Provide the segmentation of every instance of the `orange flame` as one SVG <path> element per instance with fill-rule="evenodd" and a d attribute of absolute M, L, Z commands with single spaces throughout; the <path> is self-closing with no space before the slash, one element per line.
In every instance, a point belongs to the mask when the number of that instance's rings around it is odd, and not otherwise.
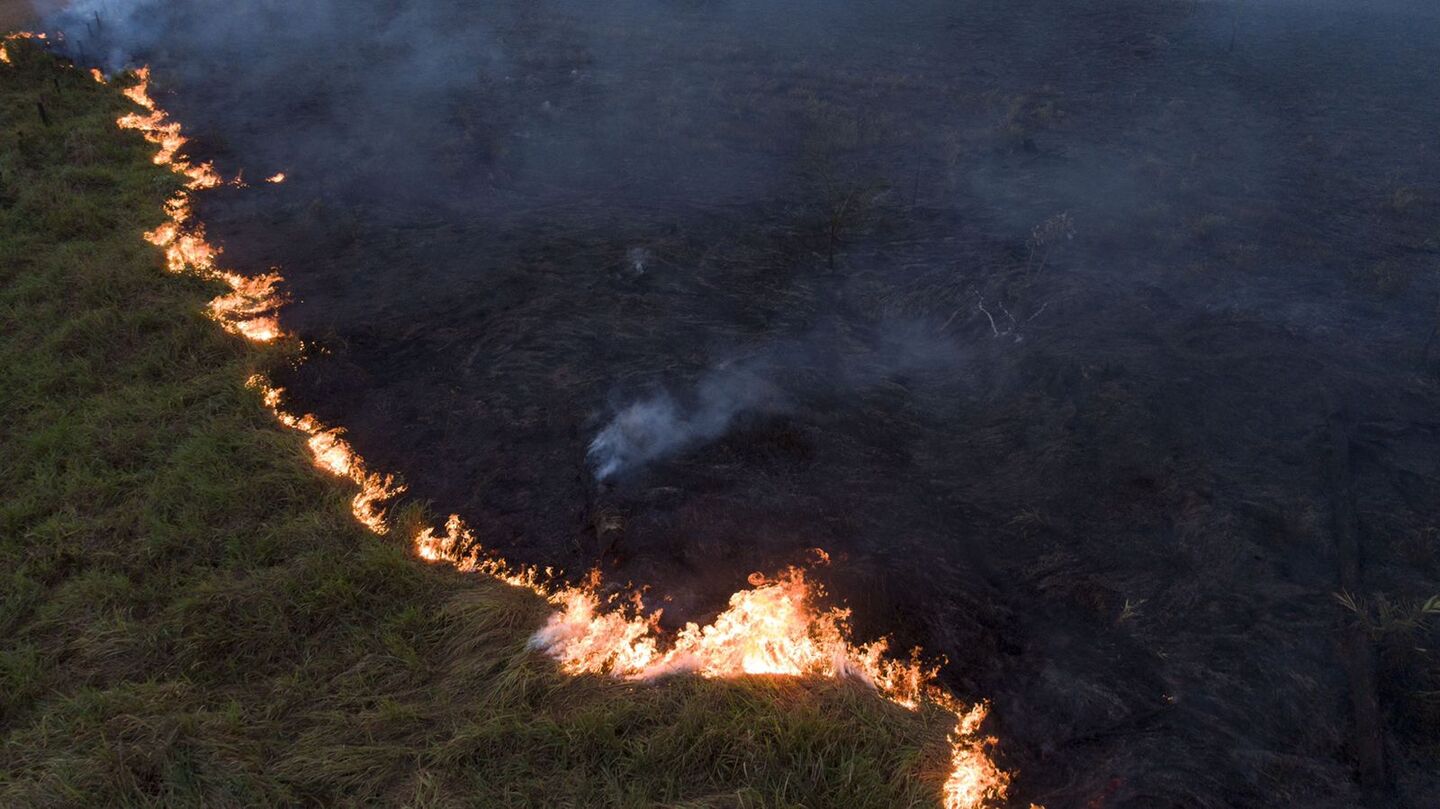
<path fill-rule="evenodd" d="M 46 40 L 47 36 L 43 33 L 31 32 L 12 32 L 3 36 L 0 40 L 0 63 L 13 64 L 12 59 L 5 44 L 12 41 L 33 39 L 36 40 Z"/>
<path fill-rule="evenodd" d="M 312 415 L 296 416 L 283 410 L 280 405 L 284 390 L 272 387 L 263 377 L 256 374 L 246 382 L 249 386 L 260 391 L 265 404 L 281 423 L 304 434 L 315 466 L 331 474 L 350 479 L 359 487 L 359 491 L 352 500 L 352 512 L 358 521 L 377 534 L 384 534 L 388 529 L 384 516 L 384 505 L 406 490 L 404 486 L 396 483 L 392 476 L 371 472 L 363 461 L 344 438 L 342 429 L 326 427 Z M 279 276 L 266 276 L 278 283 Z"/>
<path fill-rule="evenodd" d="M 273 184 L 278 184 L 283 183 L 286 179 L 286 174 L 283 172 L 279 172 L 266 179 L 266 182 Z"/>
<path fill-rule="evenodd" d="M 164 208 L 168 220 L 142 237 L 164 250 L 167 268 L 174 273 L 191 272 L 227 285 L 231 290 L 212 300 L 208 307 L 208 314 L 230 332 L 255 342 L 271 342 L 283 336 L 276 313 L 284 300 L 278 289 L 282 279 L 278 273 L 249 277 L 216 267 L 220 250 L 207 241 L 202 224 L 189 224 L 191 216 L 191 194 L 194 190 L 217 187 L 223 181 L 210 163 L 194 164 L 176 156 L 187 140 L 181 133 L 181 126 L 159 108 L 150 93 L 150 69 L 143 67 L 135 71 L 136 83 L 121 90 L 125 97 L 147 112 L 126 114 L 116 121 L 120 128 L 138 131 L 145 139 L 158 147 L 153 162 L 186 177 L 185 188 L 167 201 Z M 104 81 L 96 71 L 97 81 Z"/>
<path fill-rule="evenodd" d="M 458 515 L 451 515 L 441 531 L 429 526 L 418 531 L 411 540 L 417 556 L 428 561 L 450 564 L 460 571 L 490 576 L 545 597 L 557 609 L 530 643 L 556 660 L 568 674 L 605 674 L 644 681 L 684 672 L 711 679 L 749 675 L 802 676 L 853 679 L 867 684 L 889 701 L 913 710 L 932 705 L 953 714 L 956 724 L 950 740 L 949 774 L 941 790 L 945 809 L 984 807 L 1005 797 L 1010 776 L 998 768 L 987 753 L 996 740 L 982 735 L 979 728 L 988 714 L 988 705 L 965 706 L 936 683 L 937 668 L 920 663 L 918 654 L 905 661 L 889 658 L 885 641 L 857 644 L 852 641 L 848 610 L 817 606 L 824 592 L 793 567 L 773 579 L 753 573 L 750 588 L 732 594 L 727 609 L 707 625 L 689 624 L 668 640 L 659 628 L 659 615 L 600 596 L 598 574 L 580 586 L 559 582 L 551 570 L 519 567 L 486 553 Z M 305 434 L 315 466 L 360 485 L 351 507 L 357 519 L 377 533 L 385 532 L 384 506 L 404 489 L 369 469 L 336 428 L 328 428 L 312 415 L 296 416 L 282 408 L 283 391 L 256 375 L 249 380 L 280 422 Z M 828 562 L 828 556 L 817 548 L 817 557 Z"/>
<path fill-rule="evenodd" d="M 493 577 L 546 598 L 557 609 L 530 642 L 570 674 L 605 674 L 644 681 L 686 671 L 708 679 L 755 675 L 844 678 L 863 681 L 889 701 L 911 709 L 933 705 L 954 715 L 956 724 L 950 738 L 949 774 L 941 790 L 945 809 L 969 809 L 991 805 L 1006 795 L 1010 777 L 993 763 L 987 751 L 994 741 L 979 732 L 989 706 L 966 706 L 938 685 L 936 667 L 923 665 L 916 654 L 906 661 L 888 658 L 885 640 L 860 645 L 852 641 L 848 610 L 818 606 L 824 592 L 795 567 L 774 578 L 753 574 L 750 588 L 732 594 L 727 609 L 704 627 L 692 622 L 668 639 L 659 627 L 659 611 L 647 615 L 637 602 L 628 605 L 600 595 L 598 573 L 581 586 L 564 583 L 550 569 L 517 567 L 484 551 L 462 519 L 452 514 L 442 530 L 424 527 L 410 539 L 416 554 L 422 559 Z M 283 300 L 278 272 L 250 278 L 215 267 L 220 251 L 206 240 L 203 227 L 191 222 L 191 192 L 222 183 L 209 164 L 194 165 L 176 156 L 187 140 L 149 94 L 149 70 L 139 70 L 136 84 L 121 91 L 147 113 L 121 116 L 118 126 L 137 131 L 158 148 L 154 161 L 188 178 L 185 189 L 165 203 L 167 221 L 143 237 L 164 250 L 170 272 L 192 272 L 227 284 L 231 291 L 211 301 L 208 314 L 226 329 L 258 342 L 284 337 L 275 315 Z M 387 508 L 405 489 L 391 477 L 370 469 L 336 427 L 327 426 L 312 415 L 296 415 L 282 408 L 283 392 L 258 375 L 248 381 L 281 424 L 305 434 L 314 465 L 359 487 L 350 507 L 356 519 L 376 534 L 388 532 Z M 816 548 L 817 559 L 828 563 L 828 555 Z M 268 179 L 283 182 L 283 173 Z"/>
<path fill-rule="evenodd" d="M 282 333 L 274 310 L 284 300 L 277 287 L 283 279 L 279 274 L 274 272 L 254 277 L 247 277 L 231 272 L 222 272 L 221 276 L 232 287 L 232 292 L 213 299 L 209 306 L 211 315 L 229 330 L 255 342 L 268 342 L 277 339 Z"/>
<path fill-rule="evenodd" d="M 147 140 L 160 147 L 152 160 L 158 165 L 168 165 L 177 173 L 184 175 L 188 178 L 187 189 L 211 188 L 221 184 L 221 179 L 209 163 L 195 165 L 177 158 L 177 153 L 189 141 L 181 133 L 181 125 L 169 119 L 167 114 L 158 108 L 149 91 L 151 76 L 149 67 L 141 67 L 134 71 L 137 82 L 121 91 L 131 101 L 149 112 L 145 115 L 133 113 L 121 117 L 117 122 L 121 128 L 139 131 Z"/>

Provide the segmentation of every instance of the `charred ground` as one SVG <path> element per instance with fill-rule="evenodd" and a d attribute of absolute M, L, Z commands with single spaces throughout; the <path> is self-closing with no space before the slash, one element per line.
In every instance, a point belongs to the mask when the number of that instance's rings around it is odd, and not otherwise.
<path fill-rule="evenodd" d="M 295 298 L 286 322 L 312 343 L 312 356 L 283 383 L 379 467 L 400 472 L 416 495 L 461 514 L 504 556 L 645 584 L 674 620 L 713 613 L 749 572 L 797 561 L 816 545 L 836 555 L 829 587 L 856 609 L 859 626 L 949 656 L 947 676 L 962 693 L 995 700 L 998 735 L 1020 773 L 1019 796 L 1056 806 L 1423 805 L 1435 799 L 1436 667 L 1407 606 L 1385 619 L 1379 603 L 1409 604 L 1440 589 L 1440 345 L 1432 345 L 1440 284 L 1438 21 L 1416 5 L 1034 2 L 996 4 L 622 3 L 601 13 L 561 2 L 468 12 L 440 3 L 296 19 L 256 16 L 232 33 L 144 42 L 146 58 L 173 65 L 175 107 L 223 163 L 291 172 L 291 182 L 214 199 L 204 213 L 235 265 L 283 267 Z M 714 369 L 742 368 L 777 390 L 776 405 L 742 412 L 724 437 L 598 484 L 586 448 L 617 410 L 662 388 L 689 405 Z M 167 25 L 195 35 L 194 12 L 174 11 Z M 1352 590 L 1362 621 L 1332 596 Z M 1367 705 L 1377 709 L 1380 741 L 1368 736 Z"/>
<path fill-rule="evenodd" d="M 348 492 L 315 468 L 301 435 L 280 428 L 245 379 L 290 356 L 294 343 L 246 344 L 206 316 L 207 302 L 229 285 L 166 270 L 161 253 L 139 236 L 169 219 L 162 206 L 182 187 L 170 167 L 153 163 L 154 145 L 115 124 L 133 108 L 115 84 L 100 84 L 30 41 L 6 41 L 0 76 L 0 414 L 0 802 L 5 807 L 192 806 L 634 807 L 937 806 L 949 766 L 950 711 L 904 710 L 851 681 L 759 678 L 722 682 L 679 676 L 658 684 L 564 674 L 529 642 L 552 608 L 532 592 L 415 559 L 411 542 L 427 516 L 412 506 L 398 513 L 392 534 L 377 537 L 355 521 Z"/>

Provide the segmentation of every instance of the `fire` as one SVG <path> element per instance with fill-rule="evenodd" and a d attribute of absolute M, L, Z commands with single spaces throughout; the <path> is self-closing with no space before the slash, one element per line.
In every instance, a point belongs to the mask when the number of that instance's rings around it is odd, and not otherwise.
<path fill-rule="evenodd" d="M 121 117 L 117 122 L 121 128 L 139 131 L 148 141 L 160 147 L 152 159 L 158 165 L 169 165 L 175 172 L 188 177 L 187 187 L 191 190 L 219 186 L 222 180 L 209 163 L 196 165 L 182 159 L 177 159 L 177 154 L 188 141 L 181 133 L 181 124 L 171 121 L 166 113 L 158 108 L 150 92 L 151 73 L 149 67 L 141 67 L 134 71 L 136 83 L 122 90 L 125 97 L 148 112 L 148 114 L 131 113 Z"/>
<path fill-rule="evenodd" d="M 278 319 L 273 313 L 278 304 L 283 302 L 283 297 L 277 289 L 283 278 L 275 272 L 253 277 L 247 277 L 231 272 L 222 272 L 221 277 L 232 287 L 232 292 L 213 299 L 208 307 L 213 318 L 233 332 L 257 342 L 268 342 L 277 339 L 281 334 Z"/>
<path fill-rule="evenodd" d="M 139 68 L 134 71 L 137 81 L 135 85 L 122 90 L 122 94 L 134 103 L 152 112 L 156 110 L 156 104 L 149 94 L 150 70 L 148 66 Z"/>
<path fill-rule="evenodd" d="M 279 172 L 266 179 L 266 182 L 273 184 L 279 184 L 285 182 L 286 178 L 286 174 L 283 172 Z"/>
<path fill-rule="evenodd" d="M 988 750 L 996 741 L 980 733 L 989 708 L 983 703 L 967 707 L 937 684 L 937 667 L 924 665 L 915 654 L 908 661 L 889 658 L 884 640 L 860 645 L 852 641 L 848 609 L 819 607 L 823 592 L 801 569 L 791 567 L 775 578 L 752 574 L 750 588 L 732 594 L 727 609 L 705 626 L 692 622 L 668 639 L 659 627 L 659 612 L 646 614 L 639 605 L 602 597 L 597 573 L 580 585 L 565 584 L 551 570 L 520 567 L 487 553 L 458 515 L 451 515 L 442 529 L 423 527 L 410 539 L 417 557 L 450 565 L 463 572 L 488 575 L 546 598 L 557 609 L 532 638 L 530 646 L 551 656 L 567 674 L 601 674 L 645 681 L 683 672 L 714 679 L 753 675 L 841 678 L 864 682 L 887 700 L 913 710 L 929 705 L 951 713 L 956 721 L 950 740 L 949 774 L 941 790 L 945 809 L 987 807 L 1005 797 L 1010 777 L 992 762 Z M 351 506 L 356 519 L 377 533 L 385 533 L 384 507 L 404 490 L 389 477 L 370 470 L 337 428 L 327 427 L 312 415 L 297 416 L 283 408 L 283 392 L 258 375 L 248 381 L 281 423 L 305 434 L 315 466 L 360 486 Z M 818 550 L 819 561 L 828 562 L 828 555 Z"/>
<path fill-rule="evenodd" d="M 0 40 L 0 63 L 13 64 L 12 59 L 4 44 L 13 41 L 30 39 L 39 40 L 46 40 L 47 36 L 43 33 L 29 32 L 12 32 L 3 36 Z"/>
<path fill-rule="evenodd" d="M 453 514 L 442 528 L 424 527 L 409 538 L 418 557 L 467 572 L 490 576 L 544 597 L 556 610 L 530 643 L 554 659 L 567 674 L 601 674 L 643 681 L 686 671 L 708 679 L 750 675 L 841 678 L 864 682 L 885 699 L 910 709 L 935 707 L 954 715 L 955 727 L 950 738 L 949 774 L 941 789 L 945 809 L 967 809 L 992 805 L 1006 795 L 1010 777 L 993 763 L 988 751 L 995 741 L 980 733 L 988 705 L 965 706 L 937 683 L 937 667 L 922 664 L 917 653 L 904 661 L 889 656 L 886 642 L 854 643 L 847 609 L 822 607 L 823 591 L 797 567 L 773 577 L 752 574 L 749 588 L 733 593 L 725 610 L 707 625 L 691 623 L 670 637 L 659 628 L 660 612 L 646 613 L 636 597 L 629 603 L 601 596 L 598 573 L 579 585 L 565 583 L 551 570 L 515 566 L 481 549 L 473 531 Z M 177 156 L 186 142 L 179 125 L 157 106 L 149 92 L 150 70 L 140 69 L 135 84 L 121 91 L 145 112 L 122 115 L 117 125 L 137 131 L 158 148 L 154 160 L 187 178 L 185 189 L 164 204 L 167 221 L 143 237 L 164 251 L 169 271 L 190 272 L 225 283 L 231 290 L 210 302 L 208 314 L 226 329 L 253 341 L 266 342 L 285 336 L 275 315 L 284 300 L 278 272 L 250 278 L 216 267 L 220 251 L 206 240 L 203 226 L 191 222 L 191 193 L 222 183 L 210 164 L 195 165 Z M 405 489 L 391 477 L 371 469 L 336 427 L 326 425 L 312 415 L 297 415 L 283 408 L 283 392 L 259 375 L 248 380 L 280 423 L 305 435 L 314 466 L 358 486 L 350 507 L 356 519 L 375 534 L 388 532 L 387 508 Z M 272 183 L 284 182 L 283 172 L 268 179 Z M 817 549 L 821 564 L 830 558 Z"/>
<path fill-rule="evenodd" d="M 285 300 L 278 290 L 283 279 L 278 273 L 249 277 L 216 267 L 220 250 L 207 240 L 203 225 L 191 223 L 191 192 L 222 185 L 222 180 L 210 163 L 195 164 L 176 156 L 187 141 L 178 122 L 174 122 L 157 105 L 150 93 L 150 69 L 144 66 L 134 72 L 136 83 L 120 91 L 132 102 L 146 112 L 125 114 L 116 120 L 119 128 L 137 131 L 148 141 L 158 147 L 153 160 L 186 178 L 184 189 L 168 200 L 163 208 L 168 220 L 142 236 L 164 251 L 167 269 L 175 273 L 191 272 L 227 285 L 231 289 L 210 302 L 207 313 L 228 331 L 255 342 L 270 342 L 284 336 L 276 313 Z M 96 72 L 97 82 L 105 80 Z"/>
<path fill-rule="evenodd" d="M 249 386 L 260 391 L 265 404 L 281 423 L 304 434 L 315 465 L 330 474 L 349 479 L 359 487 L 359 491 L 352 500 L 352 512 L 358 521 L 377 534 L 384 534 L 388 529 L 384 516 L 383 505 L 405 491 L 404 486 L 396 483 L 392 476 L 379 474 L 368 469 L 364 461 L 342 437 L 343 430 L 327 427 L 312 415 L 296 416 L 280 407 L 284 389 L 272 387 L 264 377 L 257 375 L 246 381 Z M 266 276 L 278 283 L 279 276 Z"/>

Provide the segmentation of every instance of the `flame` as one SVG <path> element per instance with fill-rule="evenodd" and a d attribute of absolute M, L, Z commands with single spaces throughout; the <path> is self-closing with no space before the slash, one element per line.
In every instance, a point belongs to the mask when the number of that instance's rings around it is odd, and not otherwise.
<path fill-rule="evenodd" d="M 152 112 L 156 110 L 156 104 L 149 94 L 149 84 L 151 75 L 149 67 L 145 66 L 134 70 L 137 81 L 135 85 L 122 90 L 122 94 L 134 103 Z"/>
<path fill-rule="evenodd" d="M 266 182 L 273 184 L 279 184 L 285 182 L 286 178 L 286 174 L 283 172 L 279 172 L 266 179 Z"/>
<path fill-rule="evenodd" d="M 343 438 L 341 429 L 327 427 L 312 415 L 296 416 L 279 407 L 284 389 L 272 387 L 263 376 L 256 375 L 247 380 L 247 385 L 261 392 L 264 403 L 281 423 L 304 434 L 315 465 L 330 474 L 349 479 L 360 488 L 352 500 L 352 512 L 357 520 L 375 533 L 382 534 L 388 530 L 383 506 L 405 491 L 404 486 L 396 483 L 392 476 L 379 474 L 368 469 L 364 461 Z M 264 276 L 279 282 L 279 275 Z"/>
<path fill-rule="evenodd" d="M 266 342 L 275 340 L 282 334 L 277 317 L 273 314 L 276 308 L 284 299 L 277 289 L 283 278 L 275 272 L 253 277 L 247 277 L 231 272 L 222 272 L 222 277 L 232 287 L 232 292 L 213 299 L 209 305 L 211 315 L 230 330 L 253 341 Z"/>
<path fill-rule="evenodd" d="M 21 40 L 47 40 L 46 34 L 35 32 L 22 32 L 7 33 L 0 40 L 0 63 L 13 64 L 12 59 L 7 48 L 5 47 L 5 43 Z"/>
<path fill-rule="evenodd" d="M 276 313 L 285 300 L 278 290 L 283 278 L 275 272 L 251 278 L 216 266 L 220 250 L 207 240 L 203 225 L 191 223 L 191 192 L 219 186 L 223 181 L 210 163 L 196 164 L 176 156 L 187 142 L 180 125 L 159 108 L 150 93 L 151 72 L 147 66 L 134 71 L 135 83 L 121 91 L 125 97 L 146 112 L 125 114 L 116 120 L 119 128 L 137 131 L 148 141 L 158 147 L 152 160 L 187 178 L 184 188 L 164 203 L 167 221 L 142 235 L 146 240 L 164 250 L 167 269 L 177 274 L 191 272 L 227 285 L 230 290 L 212 300 L 207 309 L 209 315 L 228 331 L 255 342 L 270 342 L 284 336 Z M 97 81 L 104 81 L 103 75 L 95 71 Z"/>
<path fill-rule="evenodd" d="M 152 159 L 158 165 L 169 165 L 172 170 L 189 178 L 186 187 L 192 190 L 215 187 L 221 184 L 221 179 L 210 163 L 194 164 L 177 157 L 177 153 L 189 141 L 181 133 L 181 125 L 171 120 L 165 112 L 159 109 L 150 92 L 151 73 L 149 67 L 140 67 L 133 72 L 137 83 L 121 90 L 125 97 L 148 112 L 148 114 L 131 113 L 121 117 L 116 123 L 122 128 L 139 131 L 147 140 L 160 147 Z"/>
<path fill-rule="evenodd" d="M 885 640 L 859 645 L 852 640 L 848 609 L 822 607 L 823 590 L 796 567 L 774 577 L 752 574 L 749 588 L 733 593 L 726 609 L 708 624 L 690 623 L 670 637 L 659 628 L 660 612 L 646 613 L 637 597 L 627 602 L 601 596 L 598 572 L 580 584 L 568 584 L 551 570 L 516 566 L 485 551 L 462 519 L 453 514 L 441 529 L 426 526 L 410 537 L 415 554 L 423 559 L 494 578 L 538 594 L 556 608 L 530 644 L 550 656 L 569 674 L 602 674 L 643 681 L 686 671 L 707 678 L 727 678 L 745 675 L 843 678 L 863 682 L 889 701 L 906 708 L 937 707 L 953 715 L 948 776 L 941 789 L 945 809 L 972 809 L 1000 802 L 1008 790 L 1010 776 L 995 765 L 988 752 L 994 741 L 979 730 L 989 711 L 986 703 L 966 706 L 937 683 L 938 666 L 922 664 L 917 651 L 904 661 L 889 656 Z M 183 190 L 164 204 L 167 221 L 143 237 L 164 251 L 167 268 L 174 273 L 190 272 L 225 283 L 231 291 L 212 300 L 208 313 L 227 330 L 263 343 L 285 336 L 275 315 L 284 299 L 279 290 L 283 277 L 274 272 L 251 278 L 216 267 L 220 251 L 206 240 L 203 226 L 191 222 L 191 193 L 222 184 L 210 164 L 195 165 L 177 156 L 186 142 L 179 125 L 157 106 L 149 92 L 150 70 L 143 68 L 135 73 L 137 83 L 121 91 L 145 112 L 123 115 L 116 124 L 138 132 L 158 148 L 153 160 L 188 178 Z M 406 489 L 392 478 L 371 469 L 338 429 L 310 415 L 297 415 L 283 408 L 283 391 L 258 374 L 247 380 L 280 423 L 304 435 L 315 467 L 354 483 L 358 489 L 350 504 L 354 517 L 375 534 L 388 532 L 387 507 Z M 818 563 L 829 563 L 828 554 L 815 548 Z M 272 184 L 284 181 L 283 172 L 268 179 Z"/>
<path fill-rule="evenodd" d="M 428 561 L 449 564 L 463 572 L 488 575 L 546 598 L 557 609 L 531 639 L 531 646 L 553 657 L 566 674 L 603 674 L 643 681 L 688 671 L 704 678 L 727 678 L 745 675 L 802 676 L 857 680 L 872 687 L 887 700 L 912 710 L 931 705 L 954 715 L 955 727 L 950 738 L 949 774 L 942 788 L 944 809 L 968 809 L 992 805 L 1006 795 L 1010 776 L 995 765 L 988 752 L 997 740 L 981 735 L 980 728 L 988 714 L 988 704 L 964 705 L 937 683 L 938 667 L 922 664 L 917 651 L 907 661 L 887 657 L 887 642 L 853 643 L 848 609 L 819 607 L 824 591 L 793 566 L 774 578 L 752 573 L 750 588 L 733 593 L 725 610 L 706 626 L 691 622 L 668 640 L 659 627 L 660 612 L 645 613 L 638 603 L 620 603 L 600 595 L 598 573 L 579 585 L 564 584 L 551 570 L 520 567 L 485 552 L 459 515 L 450 515 L 441 531 L 429 526 L 418 530 L 411 540 L 416 555 Z M 403 490 L 392 478 L 372 472 L 335 428 L 328 428 L 312 415 L 296 416 L 282 407 L 283 392 L 258 375 L 248 381 L 280 422 L 305 434 L 316 467 L 358 483 L 360 490 L 351 504 L 356 518 L 377 533 L 385 532 L 383 506 Z M 830 561 L 823 550 L 814 549 L 821 563 Z"/>

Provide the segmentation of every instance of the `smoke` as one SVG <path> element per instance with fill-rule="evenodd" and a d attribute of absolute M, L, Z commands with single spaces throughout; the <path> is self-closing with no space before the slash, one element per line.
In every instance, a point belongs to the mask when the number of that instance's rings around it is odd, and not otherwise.
<path fill-rule="evenodd" d="M 110 73 L 133 67 L 134 54 L 153 48 L 164 31 L 170 11 L 161 0 L 129 0 L 125 2 L 110 0 L 76 0 L 47 15 L 44 24 L 47 29 L 65 32 L 64 47 L 76 58 L 96 63 Z"/>
<path fill-rule="evenodd" d="M 588 453 L 598 480 L 604 480 L 723 436 L 737 419 L 749 414 L 768 414 L 780 412 L 786 405 L 786 396 L 767 379 L 744 371 L 720 369 L 707 374 L 691 393 L 689 406 L 683 405 L 667 392 L 661 392 L 624 407 L 591 442 Z"/>
<path fill-rule="evenodd" d="M 574 1 L 469 5 L 439 0 L 396 4 L 374 0 L 340 0 L 225 2 L 218 0 L 76 0 L 45 16 L 41 27 L 64 34 L 62 46 L 74 58 L 112 72 L 152 63 L 160 88 L 183 87 L 185 92 L 167 103 L 191 130 L 219 133 L 226 154 L 216 156 L 221 169 L 304 166 L 294 182 L 323 176 L 326 200 L 406 211 L 386 218 L 414 215 L 416 208 L 524 210 L 601 195 L 628 206 L 684 197 L 752 199 L 774 186 L 777 157 L 762 148 L 699 153 L 736 115 L 708 94 L 717 77 L 676 62 L 684 38 L 668 26 L 685 20 L 663 4 L 623 2 L 598 7 Z M 771 21 L 755 49 L 785 48 L 786 58 L 831 39 L 815 33 L 853 27 L 847 3 L 821 18 L 744 5 L 695 9 L 721 27 L 761 18 Z M 813 11 L 821 4 L 794 0 L 790 9 Z"/>
<path fill-rule="evenodd" d="M 933 324 L 899 323 L 883 325 L 861 345 L 850 345 L 831 331 L 819 331 L 804 339 L 773 343 L 742 359 L 716 364 L 680 397 L 664 389 L 625 404 L 589 443 L 588 456 L 597 479 L 603 481 L 639 470 L 651 464 L 719 439 L 744 420 L 788 413 L 804 413 L 807 406 L 823 406 L 822 400 L 850 399 L 887 380 L 903 376 L 930 376 L 933 381 L 953 381 L 963 362 L 959 344 L 937 334 Z"/>
<path fill-rule="evenodd" d="M 205 221 L 238 268 L 282 267 L 295 299 L 286 321 L 324 347 L 286 385 L 414 489 L 510 538 L 527 561 L 587 567 L 571 537 L 576 504 L 593 497 L 584 476 L 555 473 L 588 447 L 588 469 L 604 481 L 693 467 L 705 489 L 638 504 L 626 528 L 635 578 L 691 585 L 723 555 L 663 540 L 713 530 L 732 559 L 764 566 L 784 525 L 812 525 L 829 548 L 875 558 L 877 589 L 906 594 L 892 614 L 936 616 L 935 649 L 973 666 L 1012 646 L 1018 666 L 1067 672 L 1049 691 L 1010 671 L 966 671 L 995 688 L 1023 748 L 1052 750 L 1036 768 L 1058 805 L 1081 805 L 1123 781 L 1116 803 L 1286 805 L 1267 793 L 1347 778 L 1348 766 L 1318 749 L 1343 736 L 1328 692 L 1290 703 L 1275 681 L 1305 682 L 1329 652 L 1325 637 L 1272 620 L 1241 638 L 1227 628 L 1304 611 L 1334 587 L 1310 540 L 1307 426 L 1330 395 L 1353 400 L 1364 424 L 1373 537 L 1429 537 L 1436 508 L 1433 465 L 1434 355 L 1440 52 L 1435 0 L 493 0 L 109 0 L 81 0 L 48 18 L 75 58 L 113 70 L 149 62 L 160 99 L 224 174 L 287 172 L 286 184 L 222 189 L 203 200 Z M 1047 262 L 1027 260 L 1031 230 L 1067 211 L 1078 232 Z M 1182 698 L 1158 735 L 1111 732 L 1153 715 L 1160 682 Z M 750 461 L 803 444 L 781 488 Z M 993 613 L 989 594 L 956 585 L 970 567 L 998 585 Z M 1132 598 L 1153 600 L 1135 624 L 1113 618 Z M 1411 571 L 1380 541 L 1371 559 Z M 805 440 L 766 443 L 778 421 Z M 1372 566 L 1376 587 L 1409 587 Z"/>

